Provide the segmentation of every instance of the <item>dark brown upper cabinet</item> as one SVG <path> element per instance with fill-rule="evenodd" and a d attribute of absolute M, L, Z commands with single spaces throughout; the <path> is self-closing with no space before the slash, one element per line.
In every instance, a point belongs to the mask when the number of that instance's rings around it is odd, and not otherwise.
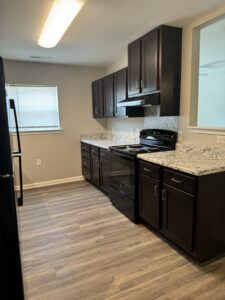
<path fill-rule="evenodd" d="M 158 69 L 159 65 L 158 46 L 159 36 L 159 32 L 158 30 L 154 30 L 142 38 L 141 43 L 141 58 L 142 56 L 141 65 L 141 92 L 144 93 L 150 93 L 154 91 L 158 90 L 159 86 L 158 73 L 159 75 Z"/>
<path fill-rule="evenodd" d="M 139 39 L 128 45 L 128 96 L 129 98 L 149 95 L 155 93 L 159 93 L 160 97 L 160 116 L 174 116 L 179 115 L 180 89 L 181 57 L 182 33 L 182 29 L 170 26 L 162 25 Z"/>
<path fill-rule="evenodd" d="M 112 73 L 111 75 L 107 76 L 104 78 L 103 79 L 103 89 L 104 107 L 104 117 L 113 117 L 114 115 L 114 87 L 113 80 L 114 82 L 113 75 Z"/>
<path fill-rule="evenodd" d="M 103 83 L 101 79 L 92 82 L 92 93 L 93 111 L 93 117 L 96 118 L 103 118 L 103 112 L 104 114 L 103 107 Z"/>
<path fill-rule="evenodd" d="M 140 65 L 141 59 L 141 40 L 139 39 L 135 41 L 128 45 L 128 96 L 135 96 L 141 92 L 141 87 L 140 83 L 141 79 L 141 63 Z"/>
<path fill-rule="evenodd" d="M 127 99 L 127 68 L 124 68 L 114 73 L 114 98 L 115 112 L 115 116 L 126 116 L 126 108 L 124 107 L 117 107 L 118 104 L 122 101 Z"/>

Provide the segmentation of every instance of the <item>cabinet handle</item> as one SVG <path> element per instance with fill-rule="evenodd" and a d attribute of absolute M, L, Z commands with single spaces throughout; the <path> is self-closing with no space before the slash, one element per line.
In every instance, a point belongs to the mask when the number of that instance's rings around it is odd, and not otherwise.
<path fill-rule="evenodd" d="M 136 89 L 138 89 L 138 81 L 136 79 L 135 83 L 136 85 Z"/>
<path fill-rule="evenodd" d="M 171 178 L 170 180 L 176 183 L 182 183 L 182 180 L 176 180 L 175 178 Z"/>
<path fill-rule="evenodd" d="M 99 108 L 95 107 L 95 114 L 98 114 L 98 109 Z"/>
<path fill-rule="evenodd" d="M 159 188 L 160 187 L 156 186 L 154 188 L 154 196 L 157 197 L 158 197 L 159 193 Z"/>
<path fill-rule="evenodd" d="M 167 200 L 167 190 L 165 189 L 163 189 L 162 194 L 162 200 L 165 201 Z"/>
<path fill-rule="evenodd" d="M 148 172 L 152 172 L 152 170 L 147 168 L 144 168 L 144 171 Z"/>
<path fill-rule="evenodd" d="M 144 88 L 144 82 L 141 78 L 141 88 Z"/>

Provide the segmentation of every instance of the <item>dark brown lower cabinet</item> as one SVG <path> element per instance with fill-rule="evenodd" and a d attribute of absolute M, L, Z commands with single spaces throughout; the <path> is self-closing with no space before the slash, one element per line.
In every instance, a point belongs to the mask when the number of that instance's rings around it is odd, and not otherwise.
<path fill-rule="evenodd" d="M 81 147 L 82 163 L 82 173 L 83 177 L 89 180 L 91 180 L 91 169 L 90 154 L 91 148 L 90 150 L 90 145 L 89 145 L 85 143 L 81 143 Z"/>
<path fill-rule="evenodd" d="M 139 214 L 148 224 L 157 229 L 159 229 L 159 206 L 160 202 L 159 189 L 159 181 L 151 177 L 144 174 L 140 173 L 139 178 L 139 186 L 140 190 L 139 197 Z"/>
<path fill-rule="evenodd" d="M 164 184 L 162 194 L 162 215 L 163 219 L 162 226 L 163 233 L 172 241 L 181 247 L 188 251 L 192 252 L 193 248 L 193 233 L 194 211 L 194 196 L 173 187 Z"/>
<path fill-rule="evenodd" d="M 91 155 L 91 180 L 95 185 L 99 186 L 100 185 L 100 181 L 99 164 L 99 156 L 95 155 Z"/>
<path fill-rule="evenodd" d="M 140 161 L 139 168 L 139 213 L 140 217 L 160 234 L 165 237 L 175 245 L 182 249 L 200 263 L 212 261 L 211 260 L 225 255 L 225 172 L 220 172 L 199 176 L 195 176 L 149 163 Z"/>
<path fill-rule="evenodd" d="M 108 193 L 109 191 L 109 161 L 110 160 L 106 159 L 101 158 L 100 161 L 100 187 L 104 192 Z"/>
<path fill-rule="evenodd" d="M 87 179 L 96 186 L 106 193 L 110 192 L 109 191 L 109 169 L 108 150 L 94 146 L 81 142 L 82 165 L 82 174 L 85 179 Z"/>

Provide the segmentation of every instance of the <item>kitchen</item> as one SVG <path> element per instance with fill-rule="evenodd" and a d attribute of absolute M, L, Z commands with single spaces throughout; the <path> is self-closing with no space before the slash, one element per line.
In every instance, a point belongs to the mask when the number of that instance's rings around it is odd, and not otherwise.
<path fill-rule="evenodd" d="M 22 171 L 24 203 L 17 208 L 25 299 L 169 299 L 223 299 L 225 294 L 224 254 L 225 250 L 224 198 L 224 102 L 217 104 L 215 94 L 210 94 L 207 71 L 222 69 L 214 74 L 219 84 L 223 70 L 223 37 L 222 33 L 225 9 L 223 1 L 199 1 L 198 5 L 192 1 L 172 1 L 173 11 L 162 1 L 141 1 L 146 10 L 140 9 L 139 3 L 125 1 L 107 1 L 97 1 L 86 1 L 71 25 L 56 46 L 48 49 L 37 45 L 39 35 L 53 3 L 36 1 L 27 6 L 23 0 L 20 6 L 13 1 L 1 1 L 2 23 L 0 36 L 7 94 L 15 98 L 19 123 L 22 157 Z M 23 131 L 21 121 L 35 120 L 34 115 L 28 117 L 18 104 L 19 94 L 32 87 L 38 93 L 52 93 L 52 106 L 40 108 L 40 119 L 47 124 L 45 130 Z M 135 165 L 132 169 L 116 168 L 115 152 L 130 158 Z M 202 84 L 206 83 L 209 101 L 208 108 L 199 101 L 198 86 L 199 79 Z M 139 220 L 132 222 L 126 214 L 127 199 L 135 206 L 134 211 Z M 14 158 L 16 189 L 20 190 L 18 158 Z M 109 190 L 121 175 L 122 191 L 117 185 L 115 199 Z M 208 62 L 204 55 L 219 50 L 214 62 Z M 201 51 L 210 50 L 205 54 L 200 53 L 203 67 L 199 63 L 199 34 L 201 34 Z M 127 180 L 134 189 L 127 198 Z M 12 132 L 13 146 L 17 145 L 16 134 Z M 53 125 L 50 129 L 50 116 L 54 111 Z M 136 147 L 120 149 L 114 148 L 128 145 Z M 217 85 L 218 99 L 223 99 L 221 94 Z M 12 299 L 3 292 L 2 299 Z M 24 299 L 18 288 L 18 299 Z M 153 92 L 145 84 L 154 85 Z M 128 16 L 123 13 L 129 5 Z M 169 34 L 174 31 L 173 43 Z M 200 90 L 206 99 L 205 88 Z M 156 15 L 153 11 L 160 11 L 160 17 Z M 203 38 L 216 38 L 212 42 Z M 150 148 L 160 150 L 154 153 Z M 140 150 L 140 143 L 145 149 Z"/>

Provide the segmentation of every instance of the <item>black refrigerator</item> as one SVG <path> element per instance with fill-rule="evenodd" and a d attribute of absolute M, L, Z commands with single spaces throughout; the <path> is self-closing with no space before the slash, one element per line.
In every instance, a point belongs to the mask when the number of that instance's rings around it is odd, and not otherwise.
<path fill-rule="evenodd" d="M 2 58 L 0 58 L 0 299 L 5 300 L 11 300 L 13 299 L 20 300 L 24 299 L 23 283 L 21 263 L 20 252 L 20 247 L 18 230 L 16 205 L 17 205 L 15 192 L 14 189 L 14 185 L 13 166 L 12 159 L 19 159 L 20 176 L 22 174 L 21 167 L 21 152 L 17 120 L 15 120 L 17 132 L 16 133 L 18 147 L 17 151 L 12 152 L 11 148 L 8 119 L 7 106 L 14 110 L 14 117 L 16 117 L 15 106 L 14 101 L 11 99 L 9 105 L 7 105 L 5 86 L 4 67 Z M 21 186 L 21 193 L 18 200 L 20 205 L 22 205 L 22 175 L 20 180 Z"/>

